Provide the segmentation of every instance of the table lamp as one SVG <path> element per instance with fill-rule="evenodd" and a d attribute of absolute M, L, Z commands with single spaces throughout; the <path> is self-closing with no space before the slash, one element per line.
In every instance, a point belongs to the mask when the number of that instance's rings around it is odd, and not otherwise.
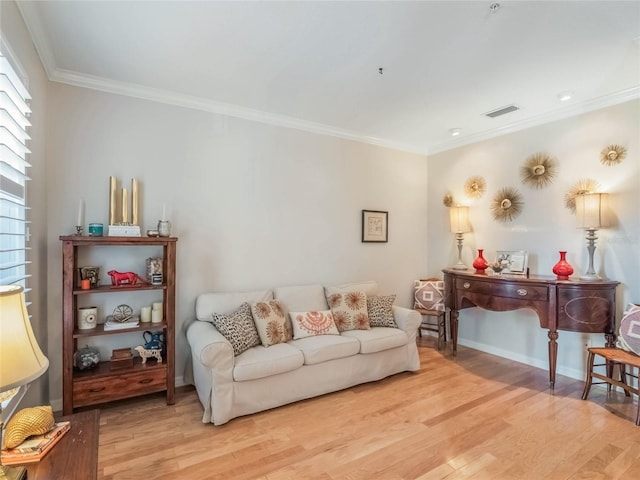
<path fill-rule="evenodd" d="M 49 364 L 48 360 L 39 347 L 30 324 L 23 293 L 24 287 L 16 285 L 0 286 L 0 432 L 4 433 L 4 424 L 10 419 L 29 387 L 30 383 L 42 375 L 47 369 Z M 21 467 L 0 466 L 0 479 L 17 479 L 24 478 L 25 469 Z"/>
<path fill-rule="evenodd" d="M 459 205 L 450 208 L 450 231 L 456 234 L 458 254 L 458 262 L 451 268 L 458 270 L 466 270 L 467 266 L 463 263 L 461 258 L 464 234 L 471 231 L 469 220 L 469 207 Z"/>
<path fill-rule="evenodd" d="M 589 193 L 587 194 L 577 195 L 575 198 L 577 222 L 577 227 L 586 230 L 587 248 L 589 255 L 589 264 L 586 273 L 579 278 L 582 280 L 592 281 L 602 279 L 595 271 L 594 266 L 594 260 L 595 242 L 597 238 L 596 234 L 597 230 L 606 226 L 606 212 L 608 200 L 608 193 Z"/>

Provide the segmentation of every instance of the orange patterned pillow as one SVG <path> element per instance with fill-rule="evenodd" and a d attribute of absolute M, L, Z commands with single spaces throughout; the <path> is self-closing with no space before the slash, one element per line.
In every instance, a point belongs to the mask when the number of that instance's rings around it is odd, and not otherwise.
<path fill-rule="evenodd" d="M 293 328 L 293 336 L 294 340 L 311 336 L 331 334 L 339 335 L 339 331 L 336 327 L 332 314 L 330 310 L 324 311 L 296 312 L 289 312 Z"/>
<path fill-rule="evenodd" d="M 291 324 L 284 314 L 282 306 L 278 300 L 269 300 L 271 301 L 258 302 L 251 305 L 251 311 L 259 335 L 263 345 L 266 347 L 280 343 L 284 343 L 292 339 L 292 331 Z"/>
<path fill-rule="evenodd" d="M 367 307 L 367 298 L 364 292 L 357 291 L 342 293 L 335 293 L 328 296 L 327 301 L 333 315 L 336 326 L 340 332 L 359 329 L 360 330 L 370 329 L 370 325 Z"/>

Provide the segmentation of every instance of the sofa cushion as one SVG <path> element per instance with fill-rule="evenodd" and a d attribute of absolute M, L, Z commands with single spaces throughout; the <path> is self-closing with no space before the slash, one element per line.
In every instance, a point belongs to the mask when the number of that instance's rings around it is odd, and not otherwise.
<path fill-rule="evenodd" d="M 297 369 L 303 365 L 304 359 L 302 352 L 298 349 L 285 343 L 281 343 L 267 348 L 263 346 L 258 346 L 247 350 L 235 358 L 235 365 L 233 371 L 233 379 L 236 381 L 244 381 L 257 379 L 274 375 Z"/>
<path fill-rule="evenodd" d="M 367 311 L 367 298 L 364 292 L 358 291 L 353 291 L 345 293 L 333 293 L 327 297 L 327 301 L 331 309 L 336 326 L 340 332 L 357 329 L 369 329 L 369 319 Z"/>
<path fill-rule="evenodd" d="M 342 337 L 357 339 L 360 345 L 359 353 L 366 354 L 378 352 L 408 344 L 408 337 L 404 331 L 396 328 L 382 327 L 374 327 L 369 330 L 354 330 L 342 333 Z"/>
<path fill-rule="evenodd" d="M 325 287 L 325 294 L 327 298 L 331 295 L 335 293 L 344 293 L 354 291 L 361 291 L 365 293 L 365 295 L 370 296 L 377 295 L 379 291 L 379 287 L 376 281 L 364 281 L 363 282 L 359 282 L 343 284 L 334 286 L 329 286 Z"/>
<path fill-rule="evenodd" d="M 332 360 L 351 356 L 357 354 L 360 349 L 360 343 L 354 338 L 350 338 L 339 335 L 318 335 L 288 342 L 288 344 L 300 350 L 304 357 L 304 364 L 309 365 L 316 364 Z"/>
<path fill-rule="evenodd" d="M 370 325 L 372 327 L 389 327 L 396 328 L 398 327 L 395 321 L 393 313 L 393 304 L 397 295 L 390 295 L 386 296 L 367 296 L 367 307 Z"/>
<path fill-rule="evenodd" d="M 257 332 L 251 313 L 250 307 L 248 303 L 243 303 L 235 312 L 228 314 L 212 313 L 212 322 L 217 329 L 231 344 L 235 355 L 239 355 L 253 346 L 260 345 L 260 338 Z"/>
<path fill-rule="evenodd" d="M 251 305 L 251 311 L 255 325 L 261 340 L 263 346 L 267 347 L 271 345 L 287 342 L 293 338 L 291 322 L 284 314 L 281 306 L 279 300 L 271 300 L 266 302 L 258 302 Z"/>
<path fill-rule="evenodd" d="M 212 313 L 218 313 L 225 314 L 233 312 L 244 302 L 251 304 L 256 302 L 272 300 L 274 295 L 271 290 L 255 290 L 257 291 L 237 292 L 230 293 L 220 292 L 205 293 L 198 296 L 196 300 L 196 319 L 203 321 L 210 321 Z"/>
<path fill-rule="evenodd" d="M 323 310 L 325 311 L 293 312 L 289 313 L 293 329 L 293 338 L 298 339 L 318 335 L 340 335 L 334 322 L 332 314 L 330 310 Z"/>

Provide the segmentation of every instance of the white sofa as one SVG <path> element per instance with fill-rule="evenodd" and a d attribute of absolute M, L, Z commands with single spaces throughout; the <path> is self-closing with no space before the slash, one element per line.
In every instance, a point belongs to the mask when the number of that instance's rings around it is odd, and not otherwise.
<path fill-rule="evenodd" d="M 368 330 L 355 330 L 344 332 L 340 335 L 318 335 L 269 346 L 255 346 L 235 357 L 231 345 L 211 322 L 212 313 L 231 313 L 245 302 L 252 303 L 278 299 L 287 311 L 328 310 L 324 287 L 320 285 L 306 285 L 237 293 L 203 293 L 196 300 L 196 320 L 187 328 L 187 338 L 191 348 L 193 367 L 193 379 L 200 401 L 204 408 L 203 423 L 223 424 L 236 417 L 257 412 L 383 378 L 404 371 L 418 371 L 420 364 L 416 342 L 416 333 L 421 321 L 419 314 L 413 310 L 393 305 L 394 318 L 399 328 L 373 327 Z M 374 281 L 333 287 L 349 291 L 363 291 L 368 295 L 378 295 L 378 285 Z"/>

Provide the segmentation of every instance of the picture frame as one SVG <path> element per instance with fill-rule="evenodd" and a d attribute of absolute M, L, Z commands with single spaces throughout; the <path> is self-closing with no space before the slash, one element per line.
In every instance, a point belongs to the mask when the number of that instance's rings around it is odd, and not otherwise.
<path fill-rule="evenodd" d="M 362 210 L 362 243 L 384 243 L 388 242 L 388 211 Z"/>
<path fill-rule="evenodd" d="M 496 261 L 505 260 L 509 262 L 508 266 L 502 271 L 503 273 L 521 275 L 526 275 L 528 264 L 528 252 L 520 250 L 521 251 L 496 251 Z"/>

